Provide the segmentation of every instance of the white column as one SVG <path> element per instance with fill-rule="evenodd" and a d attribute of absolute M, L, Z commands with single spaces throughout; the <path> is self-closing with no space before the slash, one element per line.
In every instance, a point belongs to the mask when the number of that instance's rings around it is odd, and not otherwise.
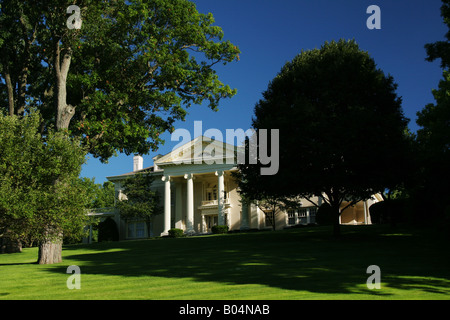
<path fill-rule="evenodd" d="M 181 183 L 177 183 L 175 192 L 176 194 L 176 200 L 175 224 L 175 228 L 182 229 L 183 229 L 182 214 L 182 185 Z"/>
<path fill-rule="evenodd" d="M 194 233 L 194 201 L 193 174 L 185 174 L 184 178 L 187 179 L 187 210 L 186 229 L 186 233 L 190 234 Z"/>
<path fill-rule="evenodd" d="M 166 182 L 164 183 L 165 187 L 164 198 L 164 230 L 162 234 L 160 235 L 168 235 L 168 232 L 170 228 L 171 216 L 171 197 L 170 180 L 170 176 L 163 176 L 162 181 Z"/>
<path fill-rule="evenodd" d="M 224 183 L 224 172 L 222 171 L 216 171 L 215 174 L 218 178 L 218 225 L 224 225 L 225 223 L 224 218 L 224 194 L 225 190 Z"/>
<path fill-rule="evenodd" d="M 367 201 L 365 201 L 363 202 L 364 214 L 364 224 L 366 225 L 368 224 L 367 217 Z"/>

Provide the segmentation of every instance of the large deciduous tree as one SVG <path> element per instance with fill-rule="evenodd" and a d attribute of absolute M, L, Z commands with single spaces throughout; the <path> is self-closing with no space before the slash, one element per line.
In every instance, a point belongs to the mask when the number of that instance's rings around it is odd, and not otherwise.
<path fill-rule="evenodd" d="M 160 136 L 165 131 L 171 132 L 175 121 L 184 119 L 189 106 L 206 102 L 211 110 L 217 110 L 220 100 L 234 96 L 236 91 L 220 81 L 214 67 L 218 63 L 226 64 L 239 58 L 239 49 L 228 40 L 223 40 L 223 30 L 215 25 L 212 14 L 200 14 L 192 2 L 185 0 L 112 0 L 108 1 L 86 0 L 77 1 L 49 0 L 24 1 L 10 0 L 0 2 L 0 108 L 4 108 L 9 115 L 26 113 L 33 108 L 38 109 L 43 117 L 41 132 L 45 133 L 51 124 L 59 131 L 68 131 L 72 136 L 80 138 L 82 143 L 92 155 L 105 162 L 118 151 L 128 154 L 136 153 L 144 154 L 157 149 L 162 140 Z M 72 4 L 77 5 L 81 19 L 81 29 L 73 28 L 71 15 L 77 14 L 66 10 Z"/>
<path fill-rule="evenodd" d="M 361 200 L 368 199 L 374 194 L 401 182 L 401 168 L 407 146 L 404 133 L 407 127 L 407 122 L 401 108 L 401 100 L 396 94 L 396 85 L 392 77 L 384 74 L 377 66 L 367 52 L 362 51 L 354 41 L 326 42 L 321 48 L 303 52 L 287 63 L 269 85 L 262 98 L 255 106 L 253 125 L 256 132 L 262 129 L 279 129 L 280 134 L 279 155 L 279 172 L 275 175 L 260 175 L 261 164 L 254 165 L 248 164 L 240 165 L 240 190 L 250 198 L 258 198 L 261 193 L 282 199 L 293 200 L 315 196 L 322 197 L 331 207 L 334 212 L 334 232 L 339 235 L 339 218 L 343 201 L 348 201 L 351 205 Z"/>
<path fill-rule="evenodd" d="M 87 198 L 78 178 L 81 166 L 84 162 L 86 154 L 79 142 L 68 137 L 67 133 L 50 131 L 42 137 L 39 132 L 41 122 L 37 113 L 22 117 L 14 116 L 4 116 L 0 111 L 0 233 L 7 232 L 10 241 L 19 242 L 27 238 L 47 245 L 40 246 L 38 263 L 46 264 L 50 260 L 54 263 L 61 261 L 60 245 L 53 245 L 59 242 L 62 234 L 68 237 L 79 237 L 82 233 L 86 215 Z"/>
<path fill-rule="evenodd" d="M 417 133 L 419 168 L 419 174 L 414 196 L 422 200 L 426 206 L 425 210 L 429 211 L 429 221 L 442 221 L 445 211 L 447 211 L 447 223 L 450 224 L 450 203 L 448 195 L 450 191 L 448 180 L 450 176 L 450 76 L 449 68 L 450 66 L 450 31 L 445 35 L 445 41 L 439 41 L 425 45 L 427 56 L 427 60 L 431 62 L 440 59 L 441 68 L 443 69 L 443 77 L 440 81 L 437 89 L 431 90 L 435 99 L 435 103 L 430 103 L 417 113 L 417 123 L 420 127 Z M 441 15 L 446 25 L 450 28 L 450 1 L 444 0 L 441 9 Z"/>

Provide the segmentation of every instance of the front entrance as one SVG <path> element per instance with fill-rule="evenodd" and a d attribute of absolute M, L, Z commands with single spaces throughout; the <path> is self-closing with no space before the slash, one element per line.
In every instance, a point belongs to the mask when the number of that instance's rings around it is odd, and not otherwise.
<path fill-rule="evenodd" d="M 218 225 L 218 215 L 205 215 L 205 232 L 207 233 L 211 233 L 212 231 L 212 227 L 216 225 Z"/>

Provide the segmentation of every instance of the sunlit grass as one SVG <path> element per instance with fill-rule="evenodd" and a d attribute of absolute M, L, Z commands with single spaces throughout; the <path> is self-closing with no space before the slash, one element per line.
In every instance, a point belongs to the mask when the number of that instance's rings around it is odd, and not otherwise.
<path fill-rule="evenodd" d="M 274 232 L 244 233 L 173 239 L 157 239 L 65 246 L 63 252 L 63 262 L 55 265 L 36 265 L 37 248 L 25 248 L 23 253 L 0 255 L 0 299 L 99 299 L 230 300 L 344 299 L 450 299 L 450 269 L 448 243 L 433 233 L 394 229 L 384 226 L 345 226 L 340 240 L 331 236 L 331 229 L 326 227 L 301 228 Z M 381 289 L 369 290 L 365 284 L 369 275 L 365 272 L 369 265 L 378 265 L 381 270 Z M 66 283 L 69 276 L 66 272 L 69 265 L 78 265 L 81 270 L 81 290 L 68 290 Z"/>

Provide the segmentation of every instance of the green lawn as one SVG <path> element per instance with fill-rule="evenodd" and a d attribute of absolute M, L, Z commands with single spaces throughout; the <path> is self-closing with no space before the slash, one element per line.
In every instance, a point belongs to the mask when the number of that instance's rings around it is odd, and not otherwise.
<path fill-rule="evenodd" d="M 450 299 L 450 265 L 449 242 L 435 233 L 391 228 L 387 226 L 342 226 L 343 236 L 339 239 L 333 238 L 329 227 L 311 227 L 272 232 L 242 233 L 171 239 L 155 239 L 84 245 L 65 246 L 63 252 L 63 262 L 56 265 L 36 265 L 37 248 L 24 249 L 24 253 L 0 255 L 0 299 L 159 299 L 216 300 L 249 299 L 253 300 L 322 299 Z M 81 270 L 81 290 L 69 290 L 65 284 L 69 276 L 66 272 L 68 265 L 78 265 Z M 378 265 L 381 270 L 381 289 L 369 290 L 365 283 L 369 276 L 366 272 L 368 265 Z"/>

